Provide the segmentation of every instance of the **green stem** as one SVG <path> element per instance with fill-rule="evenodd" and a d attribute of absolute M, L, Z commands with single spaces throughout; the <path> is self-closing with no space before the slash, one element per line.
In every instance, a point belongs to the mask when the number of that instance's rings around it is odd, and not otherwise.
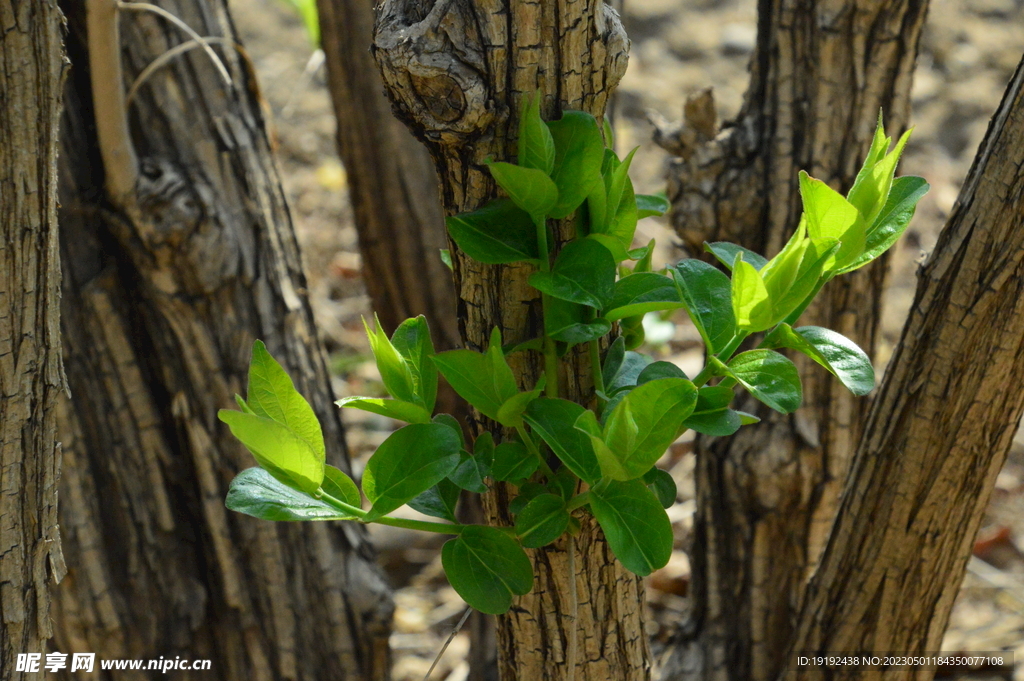
<path fill-rule="evenodd" d="M 722 362 L 726 364 L 741 343 L 744 341 L 749 334 L 745 332 L 741 331 L 734 335 L 728 344 L 720 352 L 714 355 Z M 706 384 L 715 373 L 710 361 L 692 381 L 699 388 Z"/>
<path fill-rule="evenodd" d="M 409 529 L 452 535 L 459 534 L 465 526 L 460 524 L 452 524 L 384 516 L 369 522 L 375 522 L 380 524 Z M 366 522 L 364 519 L 368 512 L 362 509 L 335 498 L 321 490 L 320 500 L 344 512 L 356 517 L 362 522 Z"/>
<path fill-rule="evenodd" d="M 520 437 L 530 453 L 538 459 L 542 472 L 549 478 L 553 477 L 554 473 L 532 439 L 522 425 L 516 427 Z"/>
<path fill-rule="evenodd" d="M 588 342 L 592 374 L 595 391 L 603 395 L 605 389 L 600 358 L 600 354 L 599 341 L 596 339 Z M 605 408 L 606 400 L 598 396 L 598 404 L 600 409 Z"/>
<path fill-rule="evenodd" d="M 546 395 L 550 398 L 559 398 L 559 366 L 555 341 L 548 336 L 545 331 L 544 340 L 544 352 L 546 381 Z M 548 298 L 547 294 L 543 294 L 544 308 L 545 319 L 547 316 L 547 302 Z"/>
<path fill-rule="evenodd" d="M 590 501 L 589 497 L 591 492 L 587 491 L 573 497 L 566 506 L 566 510 L 571 513 L 572 511 L 587 505 Z"/>

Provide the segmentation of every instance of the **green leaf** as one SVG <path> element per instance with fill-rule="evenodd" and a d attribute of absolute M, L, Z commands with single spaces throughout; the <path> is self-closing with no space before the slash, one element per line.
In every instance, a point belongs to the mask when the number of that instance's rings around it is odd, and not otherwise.
<path fill-rule="evenodd" d="M 683 302 L 673 279 L 654 272 L 641 272 L 625 276 L 615 283 L 613 296 L 603 317 L 613 322 L 626 317 L 641 315 L 652 311 L 669 310 L 683 307 Z"/>
<path fill-rule="evenodd" d="M 755 269 L 760 271 L 769 261 L 759 254 L 744 247 L 728 242 L 717 242 L 711 243 L 705 242 L 704 247 L 706 251 L 712 254 L 730 271 L 732 271 L 737 254 L 742 255 L 744 261 L 753 265 Z"/>
<path fill-rule="evenodd" d="M 616 274 L 616 264 L 607 248 L 591 239 L 580 239 L 569 242 L 559 254 L 551 271 L 534 273 L 529 279 L 530 284 L 539 290 L 556 298 L 600 309 L 606 305 L 612 298 Z"/>
<path fill-rule="evenodd" d="M 535 220 L 542 219 L 555 205 L 558 199 L 558 190 L 555 184 L 544 171 L 503 162 L 491 162 L 487 164 L 494 179 L 518 207 L 530 214 Z"/>
<path fill-rule="evenodd" d="M 460 488 L 449 479 L 445 479 L 408 502 L 408 506 L 427 515 L 448 520 L 454 523 L 457 522 L 456 515 L 456 508 L 460 495 Z"/>
<path fill-rule="evenodd" d="M 366 465 L 362 481 L 363 492 L 373 505 L 366 517 L 367 522 L 380 518 L 416 497 L 445 478 L 453 471 L 460 461 L 460 443 L 458 435 L 447 425 L 432 423 L 408 425 L 394 432 L 379 446 Z"/>
<path fill-rule="evenodd" d="M 601 471 L 589 437 L 575 428 L 575 422 L 586 408 L 568 400 L 552 398 L 540 398 L 530 404 L 523 415 L 525 421 L 530 425 L 531 429 L 545 441 L 560 460 L 579 478 L 591 484 L 595 484 L 601 476 Z"/>
<path fill-rule="evenodd" d="M 589 308 L 581 305 L 556 298 L 550 298 L 547 308 L 544 321 L 547 335 L 554 339 L 572 345 L 597 339 L 609 333 L 611 328 L 611 323 L 605 319 L 599 318 L 588 320 Z"/>
<path fill-rule="evenodd" d="M 621 563 L 634 574 L 645 576 L 667 564 L 672 552 L 673 536 L 669 518 L 656 497 L 640 479 L 626 482 L 611 481 L 606 485 L 600 485 L 590 490 L 590 504 L 592 512 L 600 525 L 612 550 Z"/>
<path fill-rule="evenodd" d="M 229 410 L 220 410 L 217 417 L 228 425 L 233 435 L 245 445 L 260 465 L 282 481 L 308 493 L 313 493 L 319 488 L 324 476 L 324 459 L 310 447 L 308 442 L 280 423 L 264 416 Z"/>
<path fill-rule="evenodd" d="M 537 169 L 549 176 L 553 170 L 555 159 L 555 152 L 554 141 L 550 131 L 541 118 L 540 107 L 542 97 L 539 92 L 523 98 L 519 123 L 518 156 L 518 165 L 527 168 Z"/>
<path fill-rule="evenodd" d="M 630 259 L 639 259 L 645 251 L 638 249 L 639 253 L 629 250 L 634 238 L 638 220 L 638 215 L 633 186 L 627 175 L 624 180 L 624 184 L 621 198 L 614 213 L 609 209 L 610 218 L 606 233 L 610 237 L 614 238 L 625 251 Z M 593 235 L 593 238 L 598 238 L 603 235 Z"/>
<path fill-rule="evenodd" d="M 867 222 L 854 205 L 824 182 L 810 177 L 806 172 L 800 170 L 800 189 L 807 221 L 808 234 L 812 239 L 829 238 L 838 239 L 842 244 L 835 257 L 837 267 L 844 267 L 858 257 L 864 250 Z"/>
<path fill-rule="evenodd" d="M 726 436 L 734 434 L 741 426 L 741 418 L 739 413 L 729 408 L 734 396 L 731 388 L 723 386 L 704 386 L 699 389 L 697 401 L 694 411 L 684 422 L 684 427 L 706 435 L 715 436 Z"/>
<path fill-rule="evenodd" d="M 500 409 L 505 402 L 519 393 L 513 374 L 502 354 L 499 335 L 498 345 L 491 345 L 486 354 L 476 352 L 469 350 L 455 350 L 441 353 L 434 356 L 434 362 L 456 392 L 487 417 L 498 421 Z"/>
<path fill-rule="evenodd" d="M 635 196 L 639 218 L 664 215 L 670 209 L 671 205 L 666 197 L 657 195 L 648 195 L 638 194 Z"/>
<path fill-rule="evenodd" d="M 736 411 L 740 418 L 741 425 L 750 425 L 758 423 L 762 420 L 758 417 L 749 413 L 741 411 Z"/>
<path fill-rule="evenodd" d="M 401 400 L 353 396 L 340 399 L 335 402 L 338 407 L 347 408 L 354 408 L 410 423 L 427 423 L 431 421 L 430 414 L 422 406 Z"/>
<path fill-rule="evenodd" d="M 872 364 L 866 353 L 851 340 L 836 332 L 816 326 L 801 327 L 794 330 L 787 324 L 781 324 L 762 341 L 761 347 L 770 348 L 786 347 L 802 352 L 834 375 L 854 394 L 860 396 L 868 394 L 874 387 L 875 378 Z"/>
<path fill-rule="evenodd" d="M 462 427 L 458 420 L 450 414 L 444 413 L 439 413 L 432 418 L 431 422 L 440 424 L 449 427 L 457 434 L 462 448 L 466 448 L 466 444 Z M 488 432 L 487 436 L 490 437 Z"/>
<path fill-rule="evenodd" d="M 372 332 L 364 317 L 363 324 L 380 374 L 386 390 L 393 397 L 404 402 L 418 403 L 412 369 L 404 357 L 399 353 L 385 333 L 379 321 L 375 316 L 375 330 Z"/>
<path fill-rule="evenodd" d="M 732 305 L 737 327 L 743 330 L 754 332 L 761 331 L 771 326 L 773 320 L 772 306 L 765 283 L 757 270 L 738 255 L 733 267 L 732 288 Z"/>
<path fill-rule="evenodd" d="M 615 156 L 614 152 L 608 148 L 604 153 L 609 166 L 608 171 L 603 177 L 606 190 L 607 201 L 606 205 L 608 224 L 598 225 L 593 230 L 599 233 L 614 233 L 612 221 L 619 212 L 621 207 L 628 211 L 631 206 L 623 206 L 624 201 L 632 204 L 632 214 L 636 216 L 636 202 L 628 174 L 629 167 L 638 147 L 630 152 L 625 159 L 620 162 Z M 627 249 L 632 240 L 632 230 L 630 230 L 628 242 L 624 244 Z M 630 187 L 627 193 L 627 183 Z M 622 234 L 618 236 L 626 236 Z"/>
<path fill-rule="evenodd" d="M 512 441 L 508 441 L 497 445 L 494 450 L 491 477 L 498 481 L 514 481 L 529 478 L 539 466 L 539 462 L 536 457 L 531 454 L 523 443 Z"/>
<path fill-rule="evenodd" d="M 402 322 L 392 336 L 391 341 L 398 353 L 405 359 L 413 377 L 414 393 L 427 412 L 432 413 L 435 406 L 438 382 L 438 373 L 431 357 L 435 353 L 427 321 L 423 314 Z"/>
<path fill-rule="evenodd" d="M 675 378 L 688 379 L 684 371 L 672 362 L 664 361 L 656 361 L 646 366 L 637 377 L 636 384 L 639 385 L 655 380 L 663 378 Z"/>
<path fill-rule="evenodd" d="M 240 395 L 236 394 L 235 397 L 236 402 L 242 411 L 243 412 L 249 414 L 253 414 L 255 413 L 248 405 Z"/>
<path fill-rule="evenodd" d="M 321 484 L 322 491 L 334 498 L 357 508 L 361 508 L 361 498 L 359 489 L 351 478 L 341 470 L 331 465 L 326 465 L 324 478 Z"/>
<path fill-rule="evenodd" d="M 602 361 L 602 382 L 605 387 L 607 392 L 608 387 L 620 369 L 625 358 L 625 341 L 621 336 L 614 339 L 606 351 Z"/>
<path fill-rule="evenodd" d="M 606 395 L 610 397 L 620 391 L 637 385 L 638 377 L 647 366 L 651 364 L 653 360 L 649 356 L 631 351 L 625 351 L 617 365 L 613 367 L 608 363 L 607 358 L 603 374 Z M 611 351 L 609 351 L 609 357 L 611 357 Z"/>
<path fill-rule="evenodd" d="M 810 243 L 804 252 L 795 278 L 781 298 L 772 298 L 774 320 L 786 319 L 794 310 L 802 309 L 824 280 L 825 273 L 831 268 L 836 254 L 841 245 L 837 240 L 830 238 L 810 239 Z"/>
<path fill-rule="evenodd" d="M 873 223 L 881 211 L 892 186 L 896 167 L 912 130 L 907 130 L 901 137 L 892 152 L 884 155 L 869 166 L 869 161 L 873 160 L 870 153 L 849 194 L 849 202 L 857 208 L 867 225 Z M 882 151 L 886 150 L 891 140 L 886 137 Z"/>
<path fill-rule="evenodd" d="M 476 493 L 484 493 L 489 489 L 483 480 L 490 475 L 491 462 L 480 456 L 471 455 L 463 450 L 460 454 L 460 461 L 454 470 L 448 475 L 448 479 L 462 489 Z"/>
<path fill-rule="evenodd" d="M 450 271 L 454 271 L 453 262 L 452 263 L 451 253 L 449 249 L 439 249 L 440 257 L 442 262 Z"/>
<path fill-rule="evenodd" d="M 523 425 L 522 415 L 528 406 L 541 395 L 546 385 L 546 376 L 542 374 L 536 384 L 534 390 L 527 392 L 521 392 L 508 399 L 501 407 L 498 412 L 498 422 L 509 428 L 517 428 Z"/>
<path fill-rule="evenodd" d="M 478 525 L 471 525 L 464 528 L 457 537 L 447 542 L 442 549 L 442 565 L 451 585 L 467 604 L 486 614 L 502 614 L 511 607 L 513 595 L 524 595 L 533 588 L 533 575 L 531 562 L 517 542 L 498 528 Z"/>
<path fill-rule="evenodd" d="M 757 349 L 739 354 L 728 363 L 729 373 L 756 398 L 771 408 L 784 414 L 794 412 L 802 403 L 802 388 L 796 367 L 789 359 L 771 350 Z"/>
<path fill-rule="evenodd" d="M 905 230 L 915 212 L 917 204 L 930 188 L 929 184 L 921 177 L 907 176 L 894 179 L 892 188 L 885 205 L 868 231 L 864 251 L 858 258 L 837 272 L 841 274 L 855 270 L 874 260 L 896 243 Z"/>
<path fill-rule="evenodd" d="M 785 313 L 780 314 L 779 304 L 791 288 L 798 275 L 806 253 L 812 246 L 812 242 L 806 235 L 806 220 L 801 220 L 797 229 L 781 251 L 758 271 L 765 284 L 768 295 L 773 305 L 773 317 L 778 320 L 785 319 Z"/>
<path fill-rule="evenodd" d="M 582 111 L 565 111 L 560 120 L 547 123 L 555 145 L 555 159 L 551 177 L 558 189 L 558 201 L 548 215 L 553 218 L 560 219 L 566 217 L 578 208 L 590 193 L 593 186 L 601 180 L 601 168 L 604 151 L 604 146 L 600 130 L 594 117 Z"/>
<path fill-rule="evenodd" d="M 696 259 L 681 260 L 672 270 L 674 279 L 679 286 L 679 292 L 685 304 L 688 314 L 711 353 L 716 353 L 725 348 L 736 332 L 736 323 L 732 305 L 731 283 L 728 277 L 715 267 Z"/>
<path fill-rule="evenodd" d="M 652 261 L 656 243 L 656 240 L 652 238 L 646 247 L 642 247 L 646 252 L 637 262 L 633 269 L 633 273 L 652 272 Z"/>
<path fill-rule="evenodd" d="M 655 496 L 663 508 L 667 509 L 675 503 L 677 496 L 677 486 L 672 476 L 667 472 L 655 467 L 650 470 L 643 476 L 642 480 L 647 487 Z"/>
<path fill-rule="evenodd" d="M 509 199 L 498 199 L 475 211 L 448 217 L 446 223 L 451 237 L 468 256 L 479 262 L 487 264 L 507 264 L 524 261 L 534 261 L 540 257 L 535 223 L 527 212 L 519 208 Z"/>
<path fill-rule="evenodd" d="M 566 502 L 573 497 L 576 491 L 578 480 L 576 476 L 566 467 L 560 467 L 548 480 L 547 489 L 552 493 L 561 496 Z"/>
<path fill-rule="evenodd" d="M 566 503 L 562 497 L 551 494 L 541 494 L 531 499 L 518 515 L 515 524 L 515 530 L 523 546 L 527 548 L 539 548 L 547 545 L 559 538 L 565 531 L 568 526 L 570 516 L 566 509 Z"/>
<path fill-rule="evenodd" d="M 603 429 L 603 439 L 614 456 L 607 458 L 607 452 L 595 451 L 604 477 L 620 480 L 628 480 L 641 476 L 662 456 L 669 446 L 681 434 L 681 426 L 694 409 L 697 397 L 697 389 L 689 380 L 677 378 L 662 378 L 637 386 L 614 408 Z"/>
<path fill-rule="evenodd" d="M 546 486 L 538 483 L 530 482 L 524 482 L 518 487 L 519 493 L 509 504 L 509 512 L 515 516 L 522 512 L 522 511 L 531 500 L 542 494 L 549 493 Z"/>
<path fill-rule="evenodd" d="M 295 388 L 292 380 L 282 367 L 269 353 L 261 340 L 256 340 L 253 345 L 249 371 L 248 406 L 255 415 L 268 418 L 282 425 L 307 444 L 322 467 L 325 456 L 325 446 L 320 424 L 311 406 Z"/>
<path fill-rule="evenodd" d="M 337 509 L 320 500 L 296 490 L 279 481 L 264 469 L 254 467 L 242 471 L 231 482 L 225 502 L 226 507 L 231 510 L 265 520 L 278 521 L 348 520 L 356 517 Z"/>

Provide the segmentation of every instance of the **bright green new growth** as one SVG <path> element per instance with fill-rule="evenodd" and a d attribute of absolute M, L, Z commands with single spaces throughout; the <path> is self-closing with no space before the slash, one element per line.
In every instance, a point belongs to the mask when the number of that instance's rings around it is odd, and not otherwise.
<path fill-rule="evenodd" d="M 389 339 L 378 324 L 366 330 L 388 398 L 348 397 L 337 406 L 374 412 L 409 424 L 390 435 L 370 458 L 362 478 L 362 492 L 372 506 L 364 511 L 359 490 L 346 473 L 326 464 L 322 433 L 312 410 L 259 340 L 254 344 L 247 401 L 237 397 L 241 410 L 218 413 L 261 465 L 238 474 L 227 495 L 228 508 L 267 520 L 352 520 L 375 522 L 456 535 L 443 547 L 442 564 L 454 589 L 472 606 L 485 613 L 503 613 L 533 586 L 531 562 L 524 549 L 538 549 L 580 530 L 579 514 L 589 509 L 622 565 L 643 576 L 667 564 L 674 540 L 666 510 L 676 499 L 675 482 L 654 464 L 685 430 L 725 437 L 759 418 L 730 408 L 738 385 L 771 409 L 790 414 L 802 404 L 802 388 L 796 365 L 776 349 L 786 348 L 806 354 L 856 395 L 866 395 L 875 385 L 869 357 L 850 340 L 829 329 L 793 325 L 824 285 L 837 275 L 862 267 L 892 246 L 906 228 L 928 186 L 922 178 L 893 176 L 907 133 L 892 150 L 880 122 L 865 163 L 847 197 L 803 172 L 799 177 L 804 213 L 790 241 L 771 260 L 733 243 L 705 244 L 730 274 L 698 259 L 689 259 L 652 272 L 650 246 L 632 249 L 637 219 L 668 210 L 664 197 L 635 195 L 628 173 L 632 152 L 621 162 L 605 143 L 609 136 L 591 115 L 571 110 L 552 123 L 541 120 L 539 96 L 523 101 L 517 163 L 491 162 L 489 171 L 507 196 L 448 220 L 449 233 L 464 255 L 487 264 L 531 263 L 537 270 L 528 280 L 543 300 L 544 324 L 536 338 L 504 338 L 496 327 L 484 352 L 462 349 L 435 354 L 424 317 L 406 320 Z M 633 351 L 643 340 L 643 315 L 684 308 L 705 343 L 708 363 L 696 377 L 688 377 L 676 366 Z M 462 526 L 454 518 L 460 492 L 486 493 L 492 481 L 510 483 L 518 492 L 509 505 L 514 527 Z M 482 415 L 504 427 L 500 443 L 487 431 L 467 443 L 461 425 L 449 414 L 433 414 L 439 373 Z M 588 344 L 596 393 L 585 406 L 559 397 L 558 363 L 574 344 Z M 506 358 L 514 352 L 542 353 L 545 370 L 534 386 L 520 386 Z M 556 251 L 549 221 L 574 215 L 575 236 Z M 388 517 L 403 504 L 445 522 L 430 522 Z M 622 332 L 601 356 L 599 339 L 609 333 L 615 321 Z M 743 341 L 764 331 L 758 346 L 736 354 Z"/>

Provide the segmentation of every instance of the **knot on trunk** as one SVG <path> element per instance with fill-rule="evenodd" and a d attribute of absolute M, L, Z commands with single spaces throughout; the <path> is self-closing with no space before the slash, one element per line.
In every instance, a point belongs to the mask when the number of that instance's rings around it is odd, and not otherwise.
<path fill-rule="evenodd" d="M 380 8 L 375 28 L 372 51 L 390 96 L 395 114 L 421 136 L 435 140 L 452 135 L 459 137 L 476 135 L 490 127 L 495 117 L 494 98 L 489 91 L 487 63 L 472 9 L 465 0 L 438 0 L 423 17 L 424 7 L 413 0 L 387 0 Z"/>

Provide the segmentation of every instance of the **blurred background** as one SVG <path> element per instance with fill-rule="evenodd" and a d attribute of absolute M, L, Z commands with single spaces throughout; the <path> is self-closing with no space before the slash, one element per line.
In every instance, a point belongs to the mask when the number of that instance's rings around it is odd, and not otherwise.
<path fill-rule="evenodd" d="M 337 396 L 384 394 L 359 317 L 372 314 L 362 279 L 361 263 L 347 190 L 347 172 L 336 156 L 335 123 L 322 64 L 301 9 L 304 0 L 230 0 L 236 26 L 257 69 L 279 163 L 301 243 L 317 325 L 328 351 Z M 930 250 L 951 209 L 989 120 L 1024 50 L 1024 2 L 1020 0 L 932 0 L 913 86 L 911 123 L 915 128 L 898 173 L 924 176 L 932 187 L 894 253 L 883 318 L 882 341 L 875 358 L 877 372 L 884 371 L 913 298 L 917 265 Z M 755 0 L 627 0 L 621 12 L 632 44 L 629 67 L 612 106 L 618 153 L 640 146 L 630 171 L 638 193 L 663 192 L 668 155 L 651 141 L 654 120 L 679 120 L 687 95 L 712 86 L 720 120 L 729 120 L 739 109 L 747 82 L 747 64 L 757 36 Z M 993 670 L 968 676 L 954 670 L 939 670 L 949 678 L 1007 678 L 1024 679 L 1024 437 L 1020 431 L 999 479 L 942 647 L 947 651 L 1016 651 L 1016 670 Z M 466 606 L 445 581 L 438 554 L 445 537 L 374 525 L 370 528 L 382 565 L 396 591 L 393 643 L 395 681 L 421 680 Z M 686 615 L 690 567 L 685 551 L 694 511 L 691 444 L 683 437 L 658 465 L 671 472 L 680 490 L 676 505 L 669 510 L 676 533 L 676 551 L 668 565 L 648 578 L 651 635 L 657 647 Z M 692 375 L 702 364 L 700 339 L 683 317 L 646 319 L 648 352 L 679 364 Z M 374 449 L 399 424 L 358 410 L 343 410 L 348 442 L 357 475 Z M 639 223 L 637 241 L 658 240 L 655 267 L 684 258 L 674 233 L 662 219 L 648 218 Z M 460 681 L 468 678 L 468 633 L 455 637 L 430 678 Z"/>

